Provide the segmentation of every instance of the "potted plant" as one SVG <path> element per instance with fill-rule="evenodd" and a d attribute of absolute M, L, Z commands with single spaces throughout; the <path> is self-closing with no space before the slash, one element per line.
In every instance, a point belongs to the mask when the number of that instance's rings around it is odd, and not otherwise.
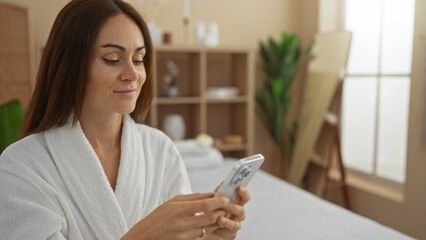
<path fill-rule="evenodd" d="M 19 100 L 13 100 L 0 105 L 0 155 L 4 150 L 5 148 L 17 140 L 18 140 L 20 130 L 24 113 L 24 109 L 22 105 Z"/>
<path fill-rule="evenodd" d="M 310 54 L 312 44 L 302 51 L 300 44 L 300 37 L 295 34 L 284 32 L 280 40 L 276 41 L 270 37 L 266 43 L 260 43 L 260 48 L 259 53 L 261 58 L 263 71 L 265 75 L 265 80 L 263 86 L 258 91 L 256 95 L 256 101 L 259 108 L 257 112 L 260 119 L 272 138 L 275 145 L 276 169 L 276 175 L 285 179 L 288 169 L 288 163 L 291 158 L 297 127 L 297 119 L 290 127 L 286 127 L 287 118 L 292 99 L 292 97 L 289 90 L 292 84 L 302 56 Z"/>

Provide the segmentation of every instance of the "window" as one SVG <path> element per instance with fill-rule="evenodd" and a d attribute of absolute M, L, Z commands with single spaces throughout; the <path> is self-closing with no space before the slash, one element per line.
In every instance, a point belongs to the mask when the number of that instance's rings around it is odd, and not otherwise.
<path fill-rule="evenodd" d="M 343 5 L 343 25 L 344 29 L 352 32 L 352 41 L 344 87 L 342 110 L 342 152 L 345 165 L 350 168 L 401 183 L 405 182 L 406 147 L 407 141 L 408 118 L 411 72 L 415 0 L 346 0 Z"/>

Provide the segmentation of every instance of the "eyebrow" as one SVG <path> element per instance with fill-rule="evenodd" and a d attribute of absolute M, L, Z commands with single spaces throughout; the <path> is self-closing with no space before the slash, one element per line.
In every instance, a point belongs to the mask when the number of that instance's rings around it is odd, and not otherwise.
<path fill-rule="evenodd" d="M 127 49 L 122 46 L 114 44 L 109 43 L 109 44 L 102 45 L 101 47 L 106 48 L 116 48 L 120 50 L 121 52 L 125 52 L 126 50 Z M 143 46 L 136 48 L 135 52 L 137 52 L 141 51 L 141 50 L 146 48 L 146 46 Z"/>

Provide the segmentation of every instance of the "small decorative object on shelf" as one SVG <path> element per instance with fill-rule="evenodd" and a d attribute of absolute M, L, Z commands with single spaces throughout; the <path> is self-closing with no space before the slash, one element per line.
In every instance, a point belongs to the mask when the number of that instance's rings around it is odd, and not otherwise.
<path fill-rule="evenodd" d="M 166 44 L 171 44 L 172 42 L 172 36 L 170 32 L 164 32 L 163 35 L 163 43 Z"/>
<path fill-rule="evenodd" d="M 189 44 L 189 35 L 188 37 L 189 32 L 188 30 L 190 18 L 190 0 L 184 0 L 183 3 L 183 27 L 184 31 L 183 38 L 184 36 L 183 43 L 185 44 Z"/>
<path fill-rule="evenodd" d="M 179 74 L 179 69 L 177 65 L 174 61 L 170 60 L 168 60 L 166 64 L 167 69 L 168 73 L 164 77 L 164 82 L 163 93 L 165 96 L 172 97 L 177 97 L 179 93 L 179 90 L 176 81 Z"/>
<path fill-rule="evenodd" d="M 152 41 L 154 45 L 158 45 L 162 44 L 162 29 L 153 22 L 150 22 L 148 25 L 148 26 L 152 40 Z"/>
<path fill-rule="evenodd" d="M 184 118 L 179 114 L 170 114 L 165 117 L 164 124 L 163 128 L 165 133 L 173 140 L 180 140 L 184 139 L 186 130 Z"/>
<path fill-rule="evenodd" d="M 214 22 L 207 25 L 203 22 L 198 22 L 195 24 L 194 31 L 194 42 L 198 45 L 202 45 L 212 47 L 217 47 L 219 44 L 219 28 L 218 24 Z"/>
<path fill-rule="evenodd" d="M 204 22 L 197 22 L 194 27 L 194 42 L 198 45 L 204 45 L 205 41 L 206 31 L 206 27 Z"/>
<path fill-rule="evenodd" d="M 238 96 L 239 93 L 239 89 L 236 87 L 208 87 L 207 90 L 207 96 L 209 97 L 226 98 Z"/>
<path fill-rule="evenodd" d="M 226 135 L 224 138 L 224 143 L 227 144 L 243 144 L 244 140 L 243 136 L 239 135 L 238 135 L 232 134 L 234 135 Z"/>
<path fill-rule="evenodd" d="M 217 23 L 210 23 L 207 28 L 205 39 L 205 45 L 208 46 L 214 47 L 219 45 L 219 28 Z"/>

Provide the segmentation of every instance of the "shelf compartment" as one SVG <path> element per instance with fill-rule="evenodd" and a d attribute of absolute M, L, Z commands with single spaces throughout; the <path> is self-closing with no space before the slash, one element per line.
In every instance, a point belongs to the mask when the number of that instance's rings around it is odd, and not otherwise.
<path fill-rule="evenodd" d="M 30 56 L 28 52 L 25 54 L 20 54 L 10 55 L 0 54 L 0 81 L 4 83 L 13 84 L 26 84 L 31 86 L 31 75 L 30 68 L 22 68 L 19 66 L 23 65 L 30 66 L 30 59 L 29 61 Z"/>
<path fill-rule="evenodd" d="M 207 78 L 207 87 L 235 87 L 239 89 L 239 95 L 247 95 L 248 91 L 247 87 L 248 71 L 248 55 L 243 53 L 215 52 L 207 52 L 207 66 L 206 70 Z"/>
<path fill-rule="evenodd" d="M 222 152 L 242 151 L 248 150 L 247 149 L 247 145 L 245 144 L 216 144 L 213 146 Z"/>
<path fill-rule="evenodd" d="M 248 156 L 248 155 L 246 150 L 234 150 L 232 151 L 221 151 L 223 156 L 227 158 L 235 158 L 240 159 Z"/>
<path fill-rule="evenodd" d="M 161 105 L 166 104 L 196 104 L 200 102 L 202 98 L 198 97 L 160 97 L 155 100 L 157 104 Z"/>
<path fill-rule="evenodd" d="M 247 100 L 247 96 L 236 96 L 238 97 L 220 98 L 210 97 L 206 97 L 207 104 L 208 103 L 246 103 L 248 99 Z"/>
<path fill-rule="evenodd" d="M 185 139 L 195 138 L 200 132 L 200 104 L 187 104 L 179 105 L 172 104 L 168 105 L 157 105 L 158 117 L 158 126 L 157 126 L 160 130 L 164 131 L 164 122 L 167 115 L 172 114 L 179 114 L 183 117 L 185 124 Z"/>
<path fill-rule="evenodd" d="M 29 57 L 27 57 L 30 50 L 28 49 L 0 49 L 0 55 L 7 55 L 5 56 L 12 55 L 23 55 L 28 58 Z"/>
<path fill-rule="evenodd" d="M 165 77 L 171 74 L 167 66 L 168 61 L 171 61 L 175 63 L 179 71 L 179 72 L 176 78 L 176 85 L 179 90 L 178 96 L 190 97 L 191 96 L 200 96 L 201 91 L 200 89 L 201 69 L 200 65 L 201 59 L 201 53 L 197 52 L 166 51 L 157 51 L 156 56 L 156 70 L 155 68 L 157 90 L 158 96 L 162 97 L 167 95 L 164 91 L 165 81 Z"/>
<path fill-rule="evenodd" d="M 227 135 L 241 135 L 246 143 L 247 140 L 247 104 L 243 103 L 230 103 L 226 104 L 216 103 L 208 103 L 207 106 L 207 133 L 215 138 L 223 139 Z"/>

